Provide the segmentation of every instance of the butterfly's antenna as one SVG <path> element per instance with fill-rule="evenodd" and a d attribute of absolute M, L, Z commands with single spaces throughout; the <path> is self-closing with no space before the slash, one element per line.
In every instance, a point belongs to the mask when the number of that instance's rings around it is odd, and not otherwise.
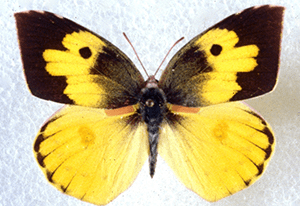
<path fill-rule="evenodd" d="M 164 62 L 165 61 L 167 56 L 168 56 L 170 52 L 174 47 L 174 46 L 180 42 L 180 41 L 184 39 L 184 37 L 181 37 L 180 39 L 176 41 L 172 47 L 170 48 L 168 52 L 165 56 L 165 57 L 159 66 L 154 75 L 155 76 Z"/>
<path fill-rule="evenodd" d="M 147 72 L 140 59 L 136 51 L 131 42 L 128 38 L 124 32 L 123 31 L 123 35 L 124 35 L 126 39 L 129 43 L 133 49 L 133 50 L 137 57 L 139 61 L 147 76 L 149 79 L 149 76 Z"/>

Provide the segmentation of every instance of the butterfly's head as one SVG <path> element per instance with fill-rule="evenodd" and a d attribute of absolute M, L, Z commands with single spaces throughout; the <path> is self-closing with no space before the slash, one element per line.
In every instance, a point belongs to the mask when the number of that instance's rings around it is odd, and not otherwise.
<path fill-rule="evenodd" d="M 158 80 L 155 79 L 155 76 L 151 75 L 151 77 L 150 75 L 148 79 L 147 79 L 145 87 L 148 88 L 158 88 Z"/>

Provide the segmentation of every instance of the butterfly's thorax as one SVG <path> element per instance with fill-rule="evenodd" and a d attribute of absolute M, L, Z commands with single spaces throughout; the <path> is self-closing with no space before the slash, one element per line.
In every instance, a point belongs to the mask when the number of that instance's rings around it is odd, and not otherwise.
<path fill-rule="evenodd" d="M 164 92 L 153 84 L 152 83 L 150 87 L 147 82 L 147 87 L 142 89 L 141 92 L 139 102 L 139 112 L 147 126 L 148 135 L 150 150 L 149 162 L 150 172 L 151 177 L 154 175 L 157 156 L 157 147 L 159 139 L 159 128 L 161 124 L 165 114 L 167 113 L 166 98 Z"/>

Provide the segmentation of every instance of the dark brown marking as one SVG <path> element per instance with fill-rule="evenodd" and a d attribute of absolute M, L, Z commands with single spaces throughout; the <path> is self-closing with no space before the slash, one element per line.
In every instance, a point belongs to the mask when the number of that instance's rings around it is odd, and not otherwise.
<path fill-rule="evenodd" d="M 47 178 L 50 182 L 54 183 L 53 178 L 52 180 L 53 173 L 51 173 L 51 172 L 47 170 L 46 174 Z"/>
<path fill-rule="evenodd" d="M 44 156 L 43 156 L 39 153 L 38 152 L 36 158 L 40 166 L 45 168 L 45 165 L 43 161 L 44 160 Z"/>
<path fill-rule="evenodd" d="M 256 176 L 260 176 L 262 173 L 264 169 L 264 164 L 263 163 L 261 164 L 256 166 L 258 170 L 258 174 L 257 172 Z"/>
<path fill-rule="evenodd" d="M 244 179 L 244 182 L 246 186 L 250 186 L 249 185 L 251 181 L 251 178 L 250 180 L 246 180 L 246 182 Z"/>
<path fill-rule="evenodd" d="M 264 150 L 266 153 L 264 160 L 265 159 L 266 160 L 270 158 L 272 152 L 272 148 L 270 144 L 268 148 Z"/>
<path fill-rule="evenodd" d="M 85 59 L 87 59 L 91 57 L 92 55 L 92 53 L 89 47 L 84 47 L 80 49 L 79 52 L 81 56 Z"/>
<path fill-rule="evenodd" d="M 35 143 L 34 144 L 34 150 L 35 152 L 39 152 L 40 148 L 41 141 L 42 143 L 44 140 L 44 138 L 42 134 L 40 134 L 36 139 Z"/>
<path fill-rule="evenodd" d="M 222 51 L 222 47 L 221 46 L 217 44 L 213 44 L 210 50 L 211 54 L 215 56 L 218 56 Z"/>

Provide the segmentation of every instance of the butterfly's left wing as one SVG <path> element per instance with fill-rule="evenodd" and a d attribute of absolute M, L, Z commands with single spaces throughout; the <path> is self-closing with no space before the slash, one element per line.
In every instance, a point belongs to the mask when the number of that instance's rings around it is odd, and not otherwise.
<path fill-rule="evenodd" d="M 239 102 L 226 103 L 209 106 L 198 109 L 194 108 L 193 113 L 187 113 L 186 108 L 174 105 L 170 106 L 171 113 L 169 113 L 162 126 L 158 148 L 158 152 L 172 169 L 183 184 L 203 198 L 209 201 L 216 201 L 241 190 L 247 187 L 256 181 L 264 172 L 274 150 L 275 142 L 273 134 L 269 125 L 257 114 L 244 104 Z"/>
<path fill-rule="evenodd" d="M 38 133 L 34 146 L 35 155 L 40 166 L 50 183 L 63 192 L 82 200 L 99 205 L 107 204 L 128 188 L 132 183 L 141 169 L 147 158 L 149 149 L 145 123 L 139 122 L 139 117 L 134 110 L 130 111 L 124 111 L 118 116 L 116 111 L 123 109 L 108 110 L 76 106 L 66 106 L 48 120 Z"/>
<path fill-rule="evenodd" d="M 43 11 L 28 11 L 15 14 L 19 41 L 24 70 L 28 86 L 32 94 L 40 98 L 57 102 L 91 107 L 104 108 L 116 108 L 137 103 L 137 96 L 144 81 L 140 73 L 128 57 L 116 47 L 102 37 L 68 19 L 59 16 L 49 12 Z"/>
<path fill-rule="evenodd" d="M 259 7 L 252 7 L 229 17 L 194 38 L 180 50 L 177 53 L 171 60 L 163 73 L 159 82 L 159 87 L 162 88 L 166 95 L 169 103 L 185 106 L 196 107 L 204 106 L 238 100 L 242 100 L 264 94 L 272 90 L 276 83 L 278 71 L 280 48 L 283 14 L 284 8 L 279 6 L 271 6 L 267 5 Z"/>

